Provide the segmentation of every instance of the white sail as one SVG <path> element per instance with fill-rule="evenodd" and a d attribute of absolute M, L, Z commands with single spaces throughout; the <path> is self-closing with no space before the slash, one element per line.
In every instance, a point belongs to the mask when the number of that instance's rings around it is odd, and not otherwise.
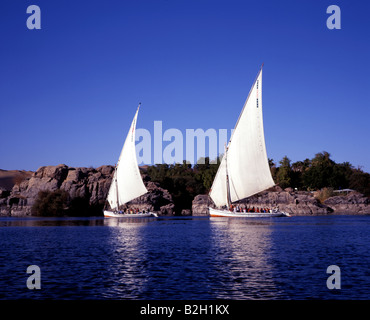
<path fill-rule="evenodd" d="M 116 209 L 120 206 L 146 193 L 147 190 L 142 180 L 138 166 L 136 157 L 135 140 L 136 123 L 140 104 L 133 119 L 133 120 L 120 155 L 112 181 L 108 194 L 107 199 L 112 209 Z"/>
<path fill-rule="evenodd" d="M 227 153 L 227 170 L 229 178 L 230 197 L 232 202 L 240 200 L 267 189 L 275 185 L 270 172 L 265 144 L 262 113 L 262 69 L 261 69 L 250 91 L 236 125 L 228 146 Z M 224 156 L 213 183 L 210 193 L 212 199 L 217 206 L 221 206 L 228 205 L 227 196 L 226 169 L 225 158 Z"/>

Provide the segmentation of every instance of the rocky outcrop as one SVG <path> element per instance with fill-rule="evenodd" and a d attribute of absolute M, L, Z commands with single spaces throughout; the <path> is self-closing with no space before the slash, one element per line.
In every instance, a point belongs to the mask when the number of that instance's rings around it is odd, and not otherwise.
<path fill-rule="evenodd" d="M 300 191 L 284 191 L 277 187 L 274 189 L 276 190 L 263 192 L 256 195 L 248 198 L 242 202 L 249 207 L 264 207 L 273 208 L 277 207 L 281 211 L 287 212 L 292 215 L 325 215 L 331 213 L 333 210 L 325 205 L 322 205 L 310 192 Z"/>
<path fill-rule="evenodd" d="M 168 191 L 158 186 L 158 184 L 150 181 L 146 181 L 146 177 L 144 175 L 144 183 L 148 191 L 149 192 L 127 203 L 127 207 L 132 207 L 137 208 L 141 211 L 142 210 L 154 212 L 158 213 L 160 215 L 174 215 L 174 205 L 171 196 Z"/>
<path fill-rule="evenodd" d="M 208 206 L 212 204 L 212 200 L 210 199 L 208 195 L 197 195 L 194 199 L 192 203 L 192 215 L 195 216 L 206 216 L 209 214 L 208 211 Z"/>
<path fill-rule="evenodd" d="M 280 211 L 283 211 L 295 216 L 300 215 L 316 215 L 339 214 L 370 214 L 369 199 L 366 197 L 356 192 L 348 195 L 340 197 L 338 196 L 327 199 L 323 204 L 315 198 L 313 194 L 310 192 L 287 190 L 283 190 L 276 186 L 274 189 L 260 193 L 241 201 L 241 204 L 250 207 L 261 208 L 265 207 L 272 208 L 278 207 Z M 206 195 L 199 195 L 194 198 L 192 209 L 193 211 L 193 215 L 208 215 L 207 204 L 213 204 L 212 200 Z"/>
<path fill-rule="evenodd" d="M 88 202 L 89 206 L 101 214 L 102 210 L 112 179 L 114 167 L 108 165 L 97 168 L 71 167 L 62 164 L 57 166 L 46 166 L 39 168 L 35 173 L 16 171 L 17 179 L 13 179 L 9 172 L 2 171 L 0 176 L 2 184 L 0 184 L 0 215 L 11 216 L 17 216 L 30 215 L 32 206 L 40 191 L 54 191 L 59 189 L 67 191 L 71 199 L 83 199 Z M 282 211 L 288 212 L 292 215 L 315 215 L 338 214 L 370 214 L 369 199 L 356 191 L 345 195 L 330 197 L 322 203 L 316 199 L 313 193 L 275 187 L 269 190 L 243 200 L 242 204 L 249 207 L 267 207 L 272 208 L 277 207 Z M 147 176 L 145 167 L 140 169 L 144 183 L 148 189 L 148 193 L 128 203 L 127 206 L 143 210 L 149 210 L 162 215 L 173 215 L 175 207 L 170 193 L 155 183 Z M 192 210 L 182 209 L 181 215 L 208 216 L 208 206 L 214 206 L 212 200 L 206 195 L 197 195 L 192 202 Z"/>
<path fill-rule="evenodd" d="M 335 213 L 340 214 L 354 214 L 361 215 L 370 214 L 370 199 L 361 194 L 357 192 L 351 192 L 347 195 L 331 197 L 324 201 L 324 204 L 333 209 Z"/>
<path fill-rule="evenodd" d="M 62 164 L 55 166 L 45 166 L 40 168 L 30 177 L 19 183 L 14 184 L 11 190 L 6 190 L 2 189 L 0 193 L 0 214 L 13 216 L 30 215 L 32 206 L 37 198 L 39 191 L 54 191 L 59 189 L 67 191 L 71 199 L 78 198 L 87 199 L 91 208 L 103 207 L 111 182 L 114 170 L 114 167 L 108 165 L 97 168 L 71 167 Z M 148 193 L 129 203 L 129 207 L 133 206 L 139 209 L 151 210 L 161 215 L 173 214 L 173 206 L 172 198 L 168 191 L 161 188 L 155 183 L 150 182 L 144 171 L 142 172 L 143 180 L 148 189 Z"/>

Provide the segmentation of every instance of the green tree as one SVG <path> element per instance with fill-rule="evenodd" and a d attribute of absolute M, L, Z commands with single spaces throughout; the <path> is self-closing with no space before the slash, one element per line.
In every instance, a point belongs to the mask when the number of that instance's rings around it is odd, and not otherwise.
<path fill-rule="evenodd" d="M 192 169 L 192 166 L 183 161 L 182 165 L 178 163 L 169 165 L 167 164 L 158 164 L 154 166 L 149 166 L 147 172 L 151 180 L 159 183 L 161 187 L 169 191 L 174 201 L 176 214 L 180 214 L 183 209 L 191 209 L 193 199 L 196 195 L 207 193 L 211 187 L 220 162 L 220 160 L 210 162 L 210 159 L 208 158 L 199 159 L 196 165 Z"/>
<path fill-rule="evenodd" d="M 59 189 L 55 191 L 39 191 L 36 199 L 32 207 L 31 206 L 31 211 L 32 215 L 41 216 L 63 216 L 68 214 L 69 194 L 64 190 Z"/>
<path fill-rule="evenodd" d="M 329 182 L 331 177 L 333 173 L 333 168 L 335 163 L 330 158 L 330 154 L 325 151 L 321 153 L 317 153 L 311 161 L 311 165 L 304 173 L 303 177 L 303 181 L 306 187 L 312 189 L 320 189 L 326 187 L 333 187 Z"/>
<path fill-rule="evenodd" d="M 292 176 L 291 161 L 287 156 L 283 156 L 285 157 L 280 161 L 280 165 L 276 174 L 277 182 L 282 189 L 292 186 Z"/>
<path fill-rule="evenodd" d="M 205 157 L 207 158 L 200 158 L 197 163 L 193 168 L 195 175 L 196 180 L 201 182 L 205 190 L 205 192 L 208 192 L 211 187 L 221 161 L 220 157 L 218 159 L 211 162 L 210 161 L 209 157 Z"/>
<path fill-rule="evenodd" d="M 358 169 L 352 169 L 352 173 L 349 179 L 349 188 L 353 189 L 359 192 L 364 194 L 365 196 L 370 197 L 370 174 L 362 171 L 360 168 L 356 168 Z"/>
<path fill-rule="evenodd" d="M 350 178 L 353 172 L 353 166 L 348 162 L 337 164 L 336 162 L 333 167 L 333 169 L 331 177 L 329 178 L 328 185 L 335 189 L 344 189 L 349 188 Z"/>
<path fill-rule="evenodd" d="M 277 168 L 275 163 L 273 159 L 268 159 L 270 170 L 272 177 L 275 182 L 277 182 L 277 172 L 278 168 Z"/>
<path fill-rule="evenodd" d="M 291 175 L 292 181 L 292 187 L 300 189 L 304 189 L 303 175 L 310 166 L 311 164 L 311 160 L 307 159 L 303 160 L 305 161 L 300 161 L 294 162 L 291 166 L 292 171 Z"/>

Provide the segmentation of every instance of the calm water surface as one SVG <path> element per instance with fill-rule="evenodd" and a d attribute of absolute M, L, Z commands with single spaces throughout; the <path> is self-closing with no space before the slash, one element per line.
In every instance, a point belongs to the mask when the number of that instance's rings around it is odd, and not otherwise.
<path fill-rule="evenodd" d="M 134 220 L 94 218 L 0 218 L 0 299 L 209 299 L 370 299 L 370 216 L 321 216 L 315 217 L 271 218 L 263 219 L 236 219 L 199 217 Z M 26 272 L 28 265 L 38 265 L 41 270 L 41 290 L 27 290 L 26 281 L 29 276 Z M 338 265 L 341 271 L 341 290 L 329 290 L 325 284 L 329 275 L 325 272 L 329 265 Z"/>

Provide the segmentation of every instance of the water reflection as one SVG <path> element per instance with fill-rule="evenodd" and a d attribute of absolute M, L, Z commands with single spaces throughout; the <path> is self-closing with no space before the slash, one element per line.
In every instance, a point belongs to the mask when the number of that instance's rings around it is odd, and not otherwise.
<path fill-rule="evenodd" d="M 113 227 L 124 227 L 122 228 L 128 227 L 133 225 L 131 224 L 144 225 L 148 223 L 148 222 L 152 222 L 156 220 L 157 219 L 153 217 L 137 218 L 128 218 L 124 217 L 126 218 L 105 218 L 104 221 L 104 226 Z"/>
<path fill-rule="evenodd" d="M 145 245 L 144 233 L 144 229 L 150 220 L 147 219 L 123 218 L 104 219 L 104 225 L 109 227 L 109 237 L 107 240 L 107 247 L 109 259 L 106 267 L 107 277 L 105 281 L 106 288 L 103 294 L 103 298 L 128 299 L 140 299 L 142 296 L 142 292 L 149 275 L 146 265 L 147 255 L 144 249 Z"/>
<path fill-rule="evenodd" d="M 154 299 L 217 299 L 263 299 L 279 298 L 279 293 L 272 278 L 272 271 L 268 259 L 268 254 L 271 247 L 271 232 L 269 223 L 257 220 L 248 221 L 243 219 L 201 218 L 189 218 L 185 219 L 140 220 L 114 219 L 105 221 L 105 225 L 112 227 L 110 247 L 112 251 L 112 258 L 108 267 L 111 271 L 113 279 L 111 289 L 106 295 L 116 294 L 123 298 Z"/>
<path fill-rule="evenodd" d="M 273 270 L 269 260 L 269 254 L 272 246 L 271 229 L 271 223 L 270 219 L 250 219 L 210 218 L 212 233 L 212 244 L 214 252 L 214 259 L 215 271 L 221 280 L 221 285 L 214 289 L 217 294 L 216 298 L 253 299 L 278 299 L 281 293 L 275 285 L 273 278 Z"/>
<path fill-rule="evenodd" d="M 370 218 L 346 217 L 296 217 L 288 219 L 242 219 L 195 217 L 184 218 L 138 219 L 68 218 L 0 218 L 0 272 L 0 299 L 199 299 L 255 299 L 358 298 L 367 299 L 369 295 L 368 250 L 370 242 Z M 326 285 L 326 266 L 336 263 L 343 271 L 343 286 L 340 292 L 328 292 Z M 26 267 L 32 264 L 40 266 L 42 273 L 42 290 L 28 290 L 24 284 L 27 278 Z"/>
<path fill-rule="evenodd" d="M 111 243 L 110 247 L 114 249 L 111 262 L 108 268 L 112 271 L 114 280 L 112 290 L 108 295 L 114 293 L 123 298 L 150 299 L 195 299 L 200 297 L 211 298 L 207 270 L 203 268 L 211 258 L 209 254 L 209 219 L 188 219 L 167 219 L 131 221 L 126 220 L 116 221 L 107 220 L 106 224 L 111 226 Z"/>
<path fill-rule="evenodd" d="M 58 226 L 104 226 L 104 217 L 91 217 L 87 218 L 81 217 L 19 217 L 21 218 L 13 217 L 0 217 L 0 227 L 45 227 L 49 226 L 53 227 Z"/>

